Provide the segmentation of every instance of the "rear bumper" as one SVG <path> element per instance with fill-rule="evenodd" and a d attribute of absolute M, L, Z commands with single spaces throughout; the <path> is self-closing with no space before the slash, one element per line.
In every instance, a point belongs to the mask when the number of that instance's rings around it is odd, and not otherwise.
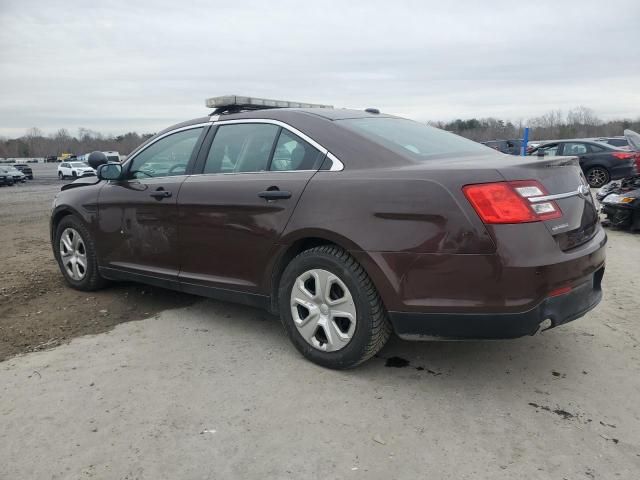
<path fill-rule="evenodd" d="M 397 335 L 404 339 L 415 340 L 435 338 L 442 339 L 510 339 L 535 334 L 540 328 L 541 323 L 547 320 L 551 320 L 550 329 L 581 317 L 596 306 L 602 299 L 601 283 L 604 273 L 604 265 L 567 293 L 546 299 L 532 309 L 518 313 L 435 313 L 397 312 L 389 312 L 390 319 Z"/>
<path fill-rule="evenodd" d="M 633 176 L 640 172 L 637 172 L 636 168 L 635 161 L 626 164 L 622 162 L 622 164 L 613 165 L 609 170 L 610 176 L 610 180 L 617 180 L 628 177 Z"/>

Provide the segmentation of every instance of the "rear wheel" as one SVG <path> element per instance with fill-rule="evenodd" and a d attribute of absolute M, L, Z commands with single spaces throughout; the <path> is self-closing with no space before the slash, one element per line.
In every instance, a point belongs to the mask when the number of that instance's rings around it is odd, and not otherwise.
<path fill-rule="evenodd" d="M 54 243 L 55 255 L 62 273 L 68 284 L 77 289 L 87 291 L 96 290 L 104 286 L 107 282 L 99 275 L 95 245 L 88 230 L 82 222 L 76 217 L 70 215 L 63 218 L 57 226 Z"/>
<path fill-rule="evenodd" d="M 594 188 L 598 188 L 606 184 L 610 181 L 610 176 L 608 171 L 603 167 L 598 166 L 590 168 L 586 173 L 585 176 L 590 186 Z"/>
<path fill-rule="evenodd" d="M 353 367 L 367 360 L 380 350 L 391 335 L 391 327 L 382 302 L 372 282 L 362 267 L 346 251 L 334 246 L 326 245 L 304 251 L 293 259 L 283 273 L 279 288 L 279 302 L 281 318 L 288 335 L 295 346 L 306 358 L 324 367 L 342 369 Z"/>

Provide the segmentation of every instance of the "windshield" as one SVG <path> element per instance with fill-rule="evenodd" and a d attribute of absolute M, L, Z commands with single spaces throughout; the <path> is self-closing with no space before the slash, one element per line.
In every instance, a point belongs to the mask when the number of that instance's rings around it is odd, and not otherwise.
<path fill-rule="evenodd" d="M 71 162 L 70 164 L 71 166 L 76 168 L 81 167 L 88 167 L 88 165 L 82 162 Z"/>
<path fill-rule="evenodd" d="M 412 158 L 423 161 L 439 155 L 456 154 L 485 154 L 491 149 L 483 145 L 437 128 L 406 119 L 384 117 L 372 118 L 363 118 L 339 120 L 342 125 L 364 136 L 377 143 L 402 154 L 409 154 Z"/>
<path fill-rule="evenodd" d="M 119 157 L 115 156 L 107 156 L 107 160 L 110 161 L 115 162 L 119 162 Z"/>

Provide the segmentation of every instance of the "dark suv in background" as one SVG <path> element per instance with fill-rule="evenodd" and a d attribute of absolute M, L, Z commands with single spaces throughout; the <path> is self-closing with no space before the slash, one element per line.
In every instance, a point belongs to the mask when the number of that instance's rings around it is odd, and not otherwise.
<path fill-rule="evenodd" d="M 590 191 L 575 159 L 510 157 L 472 141 L 420 123 L 371 111 L 324 108 L 266 108 L 272 106 L 293 107 L 295 103 L 235 96 L 210 99 L 208 105 L 217 107 L 213 115 L 178 124 L 159 133 L 133 152 L 124 164 L 92 162 L 98 177 L 67 184 L 55 200 L 51 218 L 51 239 L 54 255 L 67 282 L 81 291 L 101 288 L 107 280 L 133 280 L 205 296 L 258 306 L 279 315 L 292 343 L 310 360 L 331 368 L 349 368 L 366 360 L 382 348 L 393 330 L 404 339 L 515 338 L 579 318 L 600 302 L 606 240 Z"/>
<path fill-rule="evenodd" d="M 625 150 L 603 143 L 581 139 L 567 139 L 544 143 L 531 150 L 527 155 L 546 156 L 573 156 L 578 157 L 580 166 L 588 182 L 591 187 L 598 188 L 611 181 L 631 176 L 636 173 L 636 163 L 639 153 Z"/>
<path fill-rule="evenodd" d="M 17 163 L 12 165 L 14 167 L 23 173 L 27 179 L 33 180 L 33 172 L 31 166 L 27 164 L 23 163 Z"/>

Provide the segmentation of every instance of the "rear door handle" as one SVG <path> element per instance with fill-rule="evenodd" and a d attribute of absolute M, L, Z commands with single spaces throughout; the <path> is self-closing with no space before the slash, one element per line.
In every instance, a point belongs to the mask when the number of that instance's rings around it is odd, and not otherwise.
<path fill-rule="evenodd" d="M 155 191 L 150 193 L 150 196 L 155 198 L 158 199 L 168 198 L 172 196 L 172 193 L 169 191 L 161 190 L 159 189 Z"/>
<path fill-rule="evenodd" d="M 290 191 L 270 190 L 266 190 L 258 193 L 258 196 L 267 200 L 289 199 L 292 195 Z"/>

